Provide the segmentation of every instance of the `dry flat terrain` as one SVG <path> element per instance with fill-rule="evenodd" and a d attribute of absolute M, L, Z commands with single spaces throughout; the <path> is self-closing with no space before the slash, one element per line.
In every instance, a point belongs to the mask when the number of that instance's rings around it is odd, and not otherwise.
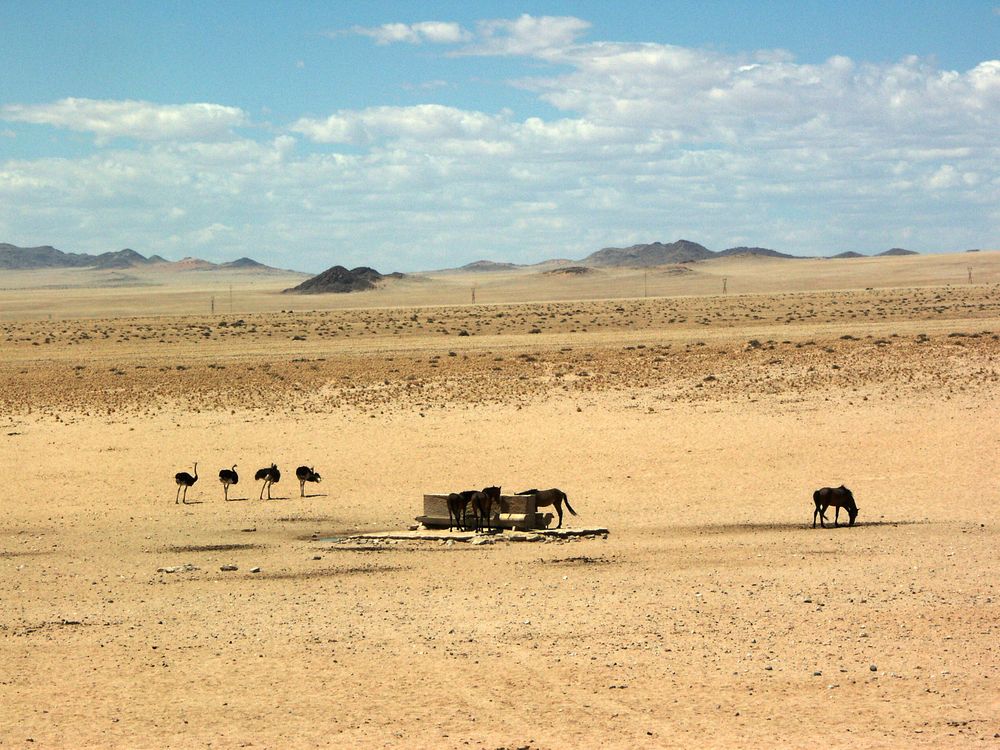
<path fill-rule="evenodd" d="M 1000 372 L 1000 252 L 975 255 L 838 261 L 732 260 L 694 264 L 687 271 L 609 272 L 577 278 L 524 271 L 495 275 L 434 274 L 358 295 L 297 298 L 277 293 L 296 277 L 206 276 L 102 283 L 91 272 L 6 273 L 0 295 L 0 463 L 5 466 L 0 536 L 0 748 L 295 747 L 996 747 L 1000 740 L 1000 584 L 996 582 Z M 403 529 L 421 512 L 421 493 L 487 486 L 563 488 L 577 513 L 566 525 L 610 527 L 609 538 L 529 543 L 345 542 L 355 532 Z M 854 489 L 861 513 L 854 528 L 811 529 L 813 489 L 843 483 Z M 259 499 L 253 471 L 274 461 L 284 473 L 270 501 Z M 198 462 L 199 481 L 177 505 L 173 475 Z M 301 498 L 293 469 L 312 464 L 324 477 Z M 216 473 L 236 463 L 240 478 L 226 503 Z M 465 305 L 472 285 L 481 304 Z"/>

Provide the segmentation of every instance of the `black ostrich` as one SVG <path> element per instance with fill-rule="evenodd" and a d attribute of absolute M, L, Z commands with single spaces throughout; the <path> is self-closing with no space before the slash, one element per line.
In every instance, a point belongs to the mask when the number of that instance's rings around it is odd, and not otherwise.
<path fill-rule="evenodd" d="M 228 502 L 228 486 L 238 484 L 239 480 L 237 472 L 235 470 L 237 465 L 233 465 L 231 469 L 224 469 L 219 471 L 219 480 L 222 484 L 224 488 L 224 499 Z"/>
<path fill-rule="evenodd" d="M 280 472 L 277 466 L 272 463 L 270 467 L 259 469 L 255 475 L 255 481 L 260 480 L 264 481 L 261 490 L 260 499 L 263 499 L 263 493 L 265 488 L 267 488 L 269 501 L 271 499 L 270 490 L 270 486 L 280 481 Z"/>
<path fill-rule="evenodd" d="M 304 489 L 304 484 L 307 482 L 313 482 L 317 483 L 321 482 L 321 477 L 319 473 L 315 472 L 313 468 L 305 466 L 299 466 L 296 470 L 296 476 L 300 483 L 300 496 L 305 498 Z"/>
<path fill-rule="evenodd" d="M 175 504 L 182 501 L 186 505 L 186 493 L 187 489 L 195 484 L 198 480 L 197 467 L 197 462 L 194 463 L 194 476 L 185 472 L 178 472 L 175 476 L 175 481 L 178 487 L 177 492 L 177 496 L 175 499 Z M 181 488 L 183 488 L 183 500 L 181 500 Z"/>

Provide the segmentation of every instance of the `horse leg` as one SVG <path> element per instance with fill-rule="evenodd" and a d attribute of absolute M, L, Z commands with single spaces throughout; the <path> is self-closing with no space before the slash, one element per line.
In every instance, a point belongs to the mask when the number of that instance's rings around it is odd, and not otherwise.
<path fill-rule="evenodd" d="M 839 527 L 839 515 L 840 505 L 836 505 L 835 508 L 835 527 Z"/>
<path fill-rule="evenodd" d="M 178 484 L 177 491 L 175 498 L 175 504 L 178 504 L 179 502 L 181 487 L 182 486 Z"/>
<path fill-rule="evenodd" d="M 563 520 L 563 516 L 562 505 L 561 501 L 557 500 L 554 504 L 558 515 L 558 524 L 556 528 L 561 528 Z"/>
<path fill-rule="evenodd" d="M 820 514 L 820 519 L 821 527 L 825 529 L 825 511 L 828 506 L 826 505 L 821 505 L 819 510 Z"/>

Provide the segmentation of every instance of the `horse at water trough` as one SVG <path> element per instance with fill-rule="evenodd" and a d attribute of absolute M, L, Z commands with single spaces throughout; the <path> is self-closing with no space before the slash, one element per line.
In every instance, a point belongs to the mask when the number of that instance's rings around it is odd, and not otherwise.
<path fill-rule="evenodd" d="M 815 491 L 813 497 L 815 507 L 812 527 L 815 528 L 817 515 L 819 516 L 821 526 L 825 529 L 825 511 L 831 505 L 835 507 L 835 526 L 839 526 L 839 512 L 842 507 L 849 513 L 849 526 L 854 526 L 858 513 L 858 508 L 851 490 L 842 485 L 835 488 L 825 487 Z"/>
<path fill-rule="evenodd" d="M 449 531 L 456 527 L 460 530 L 464 529 L 469 498 L 465 493 L 450 493 L 447 498 L 447 503 L 449 515 Z"/>
<path fill-rule="evenodd" d="M 532 489 L 516 493 L 519 495 L 535 495 L 536 510 L 543 507 L 550 506 L 554 506 L 558 514 L 559 522 L 556 528 L 561 528 L 563 520 L 562 504 L 565 503 L 566 507 L 573 516 L 578 515 L 569 502 L 566 493 L 556 488 L 544 490 Z"/>
<path fill-rule="evenodd" d="M 475 518 L 475 530 L 480 532 L 484 527 L 488 530 L 492 528 L 492 511 L 494 503 L 499 505 L 501 493 L 501 488 L 497 486 L 486 487 L 482 490 L 469 490 L 449 494 L 447 501 L 449 513 L 449 531 L 456 526 L 460 529 L 467 528 L 466 520 L 468 507 L 471 505 Z"/>
<path fill-rule="evenodd" d="M 492 513 L 494 502 L 499 507 L 501 492 L 501 488 L 498 486 L 484 487 L 483 490 L 472 495 L 470 502 L 476 517 L 476 532 L 484 529 L 488 531 L 492 529 Z"/>

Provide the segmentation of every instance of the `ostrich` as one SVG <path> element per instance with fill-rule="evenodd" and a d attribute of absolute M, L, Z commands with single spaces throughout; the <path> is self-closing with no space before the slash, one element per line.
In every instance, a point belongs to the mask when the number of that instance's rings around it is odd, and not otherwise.
<path fill-rule="evenodd" d="M 178 472 L 175 476 L 175 481 L 178 487 L 177 496 L 175 499 L 175 504 L 181 501 L 181 489 L 183 486 L 183 498 L 182 502 L 186 505 L 186 493 L 187 489 L 195 484 L 198 480 L 197 467 L 197 461 L 194 464 L 194 476 L 185 472 Z"/>
<path fill-rule="evenodd" d="M 321 482 L 321 478 L 320 474 L 315 472 L 313 468 L 305 466 L 299 466 L 296 470 L 296 476 L 300 483 L 300 496 L 305 498 L 304 489 L 304 484 L 307 482 L 313 482 L 317 483 Z"/>
<path fill-rule="evenodd" d="M 228 486 L 238 484 L 239 478 L 236 469 L 236 465 L 233 465 L 231 469 L 224 469 L 219 471 L 219 480 L 222 484 L 224 488 L 224 497 L 227 502 L 228 500 Z"/>
<path fill-rule="evenodd" d="M 263 493 L 265 488 L 267 488 L 269 501 L 271 499 L 270 490 L 271 485 L 280 481 L 280 472 L 277 466 L 272 463 L 270 467 L 259 469 L 255 475 L 255 480 L 264 480 L 261 490 L 260 499 L 263 499 Z"/>

